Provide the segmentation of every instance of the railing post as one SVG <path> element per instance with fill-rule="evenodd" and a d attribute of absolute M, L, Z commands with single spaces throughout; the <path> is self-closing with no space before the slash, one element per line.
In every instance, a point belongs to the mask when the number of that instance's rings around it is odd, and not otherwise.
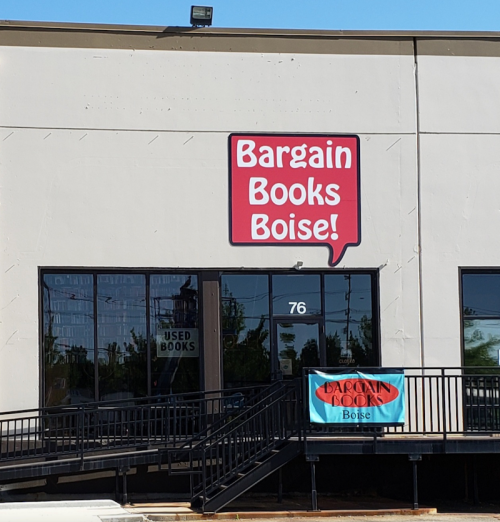
<path fill-rule="evenodd" d="M 201 451 L 201 455 L 202 463 L 201 461 L 202 469 L 202 496 L 203 494 L 202 503 L 202 510 L 204 511 L 207 498 L 206 492 L 207 490 L 207 481 L 206 464 L 206 460 L 205 449 L 204 447 Z"/>
<path fill-rule="evenodd" d="M 319 461 L 319 455 L 306 455 L 306 460 L 310 462 L 311 476 L 311 495 L 312 511 L 319 511 L 318 507 L 317 496 L 316 478 L 315 467 L 315 463 Z"/>
<path fill-rule="evenodd" d="M 283 497 L 283 487 L 282 472 L 282 468 L 280 467 L 278 471 L 278 490 L 277 501 L 280 505 L 282 503 Z"/>
<path fill-rule="evenodd" d="M 127 472 L 131 469 L 127 466 L 122 468 L 121 467 L 122 477 L 122 504 L 127 504 L 128 502 L 127 480 Z"/>
<path fill-rule="evenodd" d="M 175 445 L 177 438 L 177 409 L 176 398 L 174 395 L 173 406 L 173 420 L 172 424 L 173 432 L 173 441 Z"/>
<path fill-rule="evenodd" d="M 77 430 L 77 437 L 79 438 L 80 452 L 80 470 L 83 470 L 84 462 L 84 406 L 81 406 L 78 417 L 80 426 Z"/>
<path fill-rule="evenodd" d="M 418 454 L 410 454 L 409 457 L 410 462 L 412 462 L 413 474 L 413 510 L 417 510 L 419 508 L 418 499 L 418 484 L 417 477 L 417 462 L 422 460 L 422 456 Z"/>
<path fill-rule="evenodd" d="M 301 432 L 303 437 L 304 451 L 307 455 L 307 421 L 308 391 L 308 383 L 306 380 L 308 375 L 305 369 L 303 369 L 302 374 L 301 393 L 302 401 L 302 405 L 300 415 Z"/>
<path fill-rule="evenodd" d="M 442 390 L 442 408 L 443 414 L 442 412 L 443 418 L 443 440 L 445 452 L 446 452 L 447 434 L 447 415 L 446 392 L 446 375 L 445 368 L 441 368 Z"/>

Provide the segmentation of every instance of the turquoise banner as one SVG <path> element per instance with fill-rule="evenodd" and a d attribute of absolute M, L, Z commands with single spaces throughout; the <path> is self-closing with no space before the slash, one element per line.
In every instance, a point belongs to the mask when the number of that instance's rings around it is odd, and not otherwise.
<path fill-rule="evenodd" d="M 383 369 L 368 373 L 347 369 L 337 373 L 332 373 L 310 370 L 308 376 L 310 421 L 314 423 L 344 425 L 348 424 L 396 425 L 402 425 L 405 421 L 405 406 L 404 371 L 399 369 Z"/>

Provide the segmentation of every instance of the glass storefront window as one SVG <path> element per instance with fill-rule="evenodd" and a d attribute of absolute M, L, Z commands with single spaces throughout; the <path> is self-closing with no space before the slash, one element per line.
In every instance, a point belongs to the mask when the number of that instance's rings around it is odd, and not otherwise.
<path fill-rule="evenodd" d="M 300 377 L 302 368 L 307 367 L 316 367 L 320 365 L 319 342 L 319 323 L 297 323 L 279 322 L 277 325 L 277 333 L 278 353 L 280 369 L 284 378 L 291 377 Z"/>
<path fill-rule="evenodd" d="M 464 366 L 496 366 L 500 365 L 500 318 L 498 319 L 465 319 L 463 335 L 464 343 Z"/>
<path fill-rule="evenodd" d="M 372 280 L 372 276 L 368 274 L 333 274 L 325 276 L 325 322 L 326 344 L 326 366 L 375 366 L 379 362 L 373 341 Z"/>
<path fill-rule="evenodd" d="M 151 347 L 151 366 L 152 394 L 157 395 L 197 391 L 200 383 L 200 339 L 198 317 L 198 281 L 196 276 L 179 274 L 151 275 L 150 280 Z"/>
<path fill-rule="evenodd" d="M 285 275 L 273 275 L 272 281 L 273 289 L 273 315 L 317 315 L 321 314 L 321 287 L 320 276 L 316 274 L 287 274 Z"/>
<path fill-rule="evenodd" d="M 236 387 L 269 382 L 271 375 L 270 340 L 269 301 L 268 275 L 260 275 L 246 274 L 244 275 L 222 275 L 221 280 L 221 309 L 222 331 L 223 371 L 225 387 Z"/>
<path fill-rule="evenodd" d="M 464 316 L 495 317 L 500 317 L 500 274 L 492 273 L 467 273 L 463 275 L 462 293 L 463 299 L 462 298 Z"/>
<path fill-rule="evenodd" d="M 296 273 L 224 274 L 221 279 L 221 296 L 224 382 L 226 387 L 267 381 L 271 378 L 288 378 L 300 376 L 302 367 L 315 366 L 376 366 L 379 362 L 378 343 L 376 333 L 373 292 L 375 273 L 309 273 Z M 251 359 L 256 353 L 266 355 L 258 360 Z M 252 349 L 251 342 L 258 346 L 258 350 Z"/>
<path fill-rule="evenodd" d="M 90 270 L 80 271 L 69 269 L 65 271 L 42 271 L 42 358 L 44 366 L 44 405 L 52 406 L 177 393 L 200 391 L 204 356 L 213 368 L 219 362 L 209 359 L 219 353 L 217 349 L 202 351 L 203 339 L 199 289 L 204 273 L 192 274 L 179 272 Z M 304 366 L 375 366 L 379 359 L 374 295 L 376 273 L 271 271 L 247 272 L 240 271 L 220 274 L 220 328 L 222 377 L 220 384 L 227 388 L 265 384 L 275 378 L 299 376 Z M 475 327 L 489 343 L 489 356 L 493 357 L 497 334 L 478 320 L 499 318 L 473 316 Z M 468 301 L 479 311 L 478 297 L 468 293 Z M 214 304 L 216 293 L 207 294 L 205 302 Z M 467 341 L 466 350 L 471 353 L 478 345 Z M 208 308 L 207 322 L 213 320 L 213 308 Z M 211 270 L 207 277 L 212 283 L 214 274 Z"/>
<path fill-rule="evenodd" d="M 107 272 L 81 273 L 72 270 L 70 273 L 42 273 L 43 302 L 42 347 L 44 370 L 44 406 L 51 406 L 130 398 L 142 396 L 196 391 L 200 390 L 200 335 L 198 329 L 198 279 L 196 275 Z"/>
<path fill-rule="evenodd" d="M 462 274 L 463 337 L 464 359 L 464 365 L 473 367 L 482 366 L 500 366 L 500 273 L 485 271 L 466 272 Z"/>
<path fill-rule="evenodd" d="M 99 395 L 100 400 L 112 400 L 147 395 L 147 369 L 146 365 L 147 355 L 146 320 L 146 291 L 145 276 L 141 274 L 105 274 L 97 276 L 97 323 L 98 357 Z"/>
<path fill-rule="evenodd" d="M 79 404 L 95 400 L 95 378 L 94 355 L 93 276 L 88 274 L 48 274 L 43 277 L 43 350 L 45 369 L 45 406 L 52 406 L 64 404 Z"/>

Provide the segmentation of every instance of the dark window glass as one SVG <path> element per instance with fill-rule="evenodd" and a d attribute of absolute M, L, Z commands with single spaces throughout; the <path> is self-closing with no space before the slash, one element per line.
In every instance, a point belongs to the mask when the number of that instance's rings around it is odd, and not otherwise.
<path fill-rule="evenodd" d="M 174 275 L 150 275 L 150 282 L 151 346 L 152 394 L 157 395 L 198 391 L 200 386 L 200 339 L 198 316 L 198 283 L 196 275 Z"/>
<path fill-rule="evenodd" d="M 93 276 L 88 274 L 48 274 L 43 276 L 43 352 L 45 368 L 45 406 L 52 406 L 64 404 L 77 404 L 93 401 L 95 397 L 93 317 Z"/>
<path fill-rule="evenodd" d="M 332 274 L 324 276 L 325 284 L 325 319 L 327 362 L 327 366 L 373 366 L 377 364 L 378 360 L 373 341 L 372 276 L 368 274 Z"/>
<path fill-rule="evenodd" d="M 269 291 L 267 275 L 224 275 L 221 279 L 221 308 L 223 347 L 223 371 L 225 387 L 236 387 L 269 382 L 271 375 L 269 321 Z"/>
<path fill-rule="evenodd" d="M 146 356 L 147 350 L 146 327 L 146 285 L 145 276 L 141 274 L 99 274 L 97 278 L 97 319 L 99 394 L 101 400 L 111 400 L 139 396 L 147 395 L 147 375 Z"/>
<path fill-rule="evenodd" d="M 469 316 L 486 316 L 500 317 L 500 274 L 490 274 L 484 273 L 482 274 L 464 274 L 462 283 L 463 299 L 463 307 L 464 315 Z"/>
<path fill-rule="evenodd" d="M 317 315 L 321 314 L 321 300 L 320 275 L 312 275 L 301 274 L 293 275 L 274 275 L 272 280 L 273 286 L 273 315 Z"/>
<path fill-rule="evenodd" d="M 485 273 L 463 273 L 462 278 L 463 328 L 464 366 L 500 366 L 500 273 Z M 483 373 L 492 370 L 474 370 Z"/>
<path fill-rule="evenodd" d="M 277 325 L 277 334 L 278 354 L 280 369 L 284 378 L 295 377 L 301 376 L 301 371 L 303 367 L 316 367 L 320 365 L 319 348 L 319 327 L 318 323 L 306 324 L 308 323 L 295 323 L 279 322 Z"/>
<path fill-rule="evenodd" d="M 464 366 L 498 366 L 500 361 L 500 319 L 464 319 Z"/>

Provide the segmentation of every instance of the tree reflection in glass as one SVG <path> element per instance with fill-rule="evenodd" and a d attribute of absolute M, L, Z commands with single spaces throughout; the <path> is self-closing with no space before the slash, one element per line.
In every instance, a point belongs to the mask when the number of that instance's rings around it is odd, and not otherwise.
<path fill-rule="evenodd" d="M 45 406 L 54 406 L 66 404 L 78 404 L 95 400 L 93 317 L 93 277 L 88 274 L 46 274 L 43 278 L 43 345 L 45 380 Z"/>
<path fill-rule="evenodd" d="M 198 335 L 198 281 L 197 276 L 180 274 L 168 274 L 166 275 L 151 275 L 150 282 L 151 337 L 151 357 L 152 391 L 153 395 L 166 395 L 172 393 L 183 393 L 196 391 L 200 390 L 200 372 L 199 335 L 196 339 L 197 347 L 193 353 L 187 352 L 181 355 L 164 352 L 157 341 L 166 330 L 178 331 L 184 329 L 184 331 L 194 331 Z"/>
<path fill-rule="evenodd" d="M 97 326 L 98 348 L 99 392 L 100 400 L 113 400 L 147 395 L 147 376 L 146 355 L 147 351 L 146 332 L 146 302 L 145 297 L 146 283 L 144 274 L 98 274 L 97 279 Z"/>
<path fill-rule="evenodd" d="M 320 365 L 319 350 L 319 328 L 317 323 L 308 324 L 280 322 L 277 326 L 278 342 L 278 354 L 280 365 L 280 369 L 284 377 L 299 377 L 303 367 L 316 367 Z"/>
<path fill-rule="evenodd" d="M 374 366 L 378 363 L 373 341 L 372 309 L 371 274 L 330 274 L 325 276 L 325 309 L 327 366 L 349 366 L 353 367 L 366 366 Z"/>
<path fill-rule="evenodd" d="M 499 367 L 500 357 L 500 319 L 478 319 L 474 318 L 474 310 L 466 308 L 464 311 L 463 336 L 464 340 L 464 365 L 473 367 L 482 366 L 490 366 Z M 472 373 L 487 373 L 491 370 L 473 370 Z"/>
<path fill-rule="evenodd" d="M 222 276 L 222 296 L 221 315 L 223 339 L 223 371 L 225 387 L 236 387 L 269 382 L 271 375 L 270 346 L 269 332 L 268 277 L 264 275 L 226 275 Z"/>

